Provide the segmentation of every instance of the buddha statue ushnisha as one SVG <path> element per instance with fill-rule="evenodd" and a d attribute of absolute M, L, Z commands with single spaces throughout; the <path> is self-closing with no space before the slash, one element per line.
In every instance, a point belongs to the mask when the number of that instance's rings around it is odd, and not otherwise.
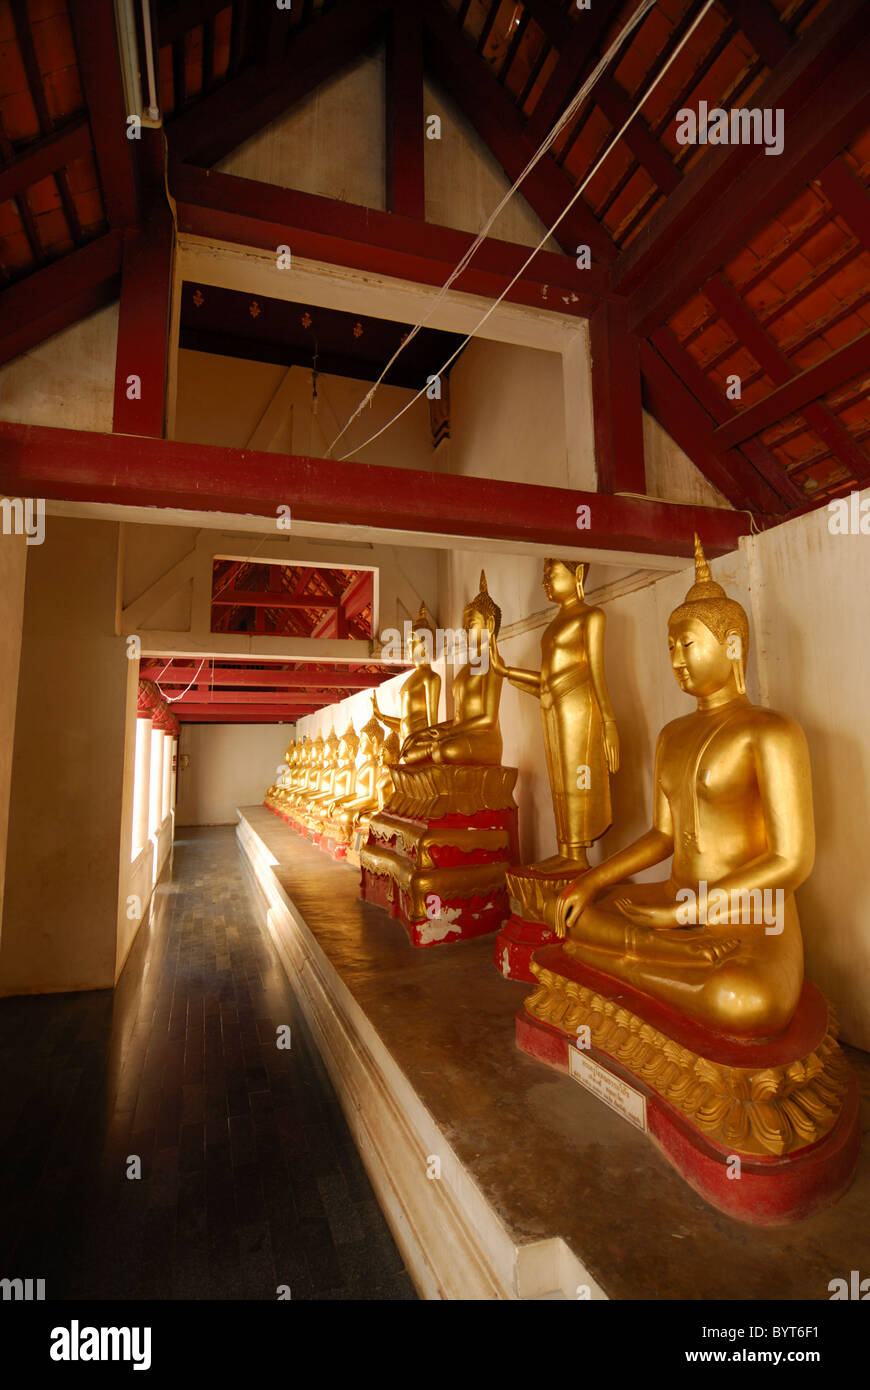
<path fill-rule="evenodd" d="M 411 634 L 411 656 L 415 669 L 404 682 L 399 693 L 400 715 L 394 716 L 379 710 L 376 691 L 372 698 L 373 715 L 389 730 L 398 734 L 403 746 L 409 742 L 415 734 L 421 733 L 436 724 L 441 687 L 441 677 L 431 667 L 435 629 L 422 602 Z"/>
<path fill-rule="evenodd" d="M 399 755 L 405 766 L 430 761 L 441 764 L 501 765 L 502 741 L 499 723 L 499 710 L 502 678 L 489 661 L 488 640 L 498 634 L 502 612 L 488 593 L 485 571 L 481 571 L 479 593 L 466 605 L 463 616 L 463 627 L 469 639 L 469 656 L 476 651 L 478 659 L 469 659 L 460 669 L 453 680 L 454 719 L 431 726 L 407 738 Z"/>
<path fill-rule="evenodd" d="M 812 870 L 815 846 L 810 767 L 806 739 L 799 725 L 782 713 L 752 705 L 744 690 L 750 631 L 745 611 L 712 579 L 697 535 L 695 539 L 695 583 L 668 621 L 670 662 L 680 688 L 697 701 L 697 710 L 667 724 L 659 735 L 655 757 L 653 826 L 640 838 L 583 874 L 560 894 L 555 915 L 556 932 L 566 938 L 565 954 L 629 983 L 719 1033 L 745 1039 L 772 1038 L 787 1028 L 800 999 L 804 973 L 802 939 L 793 893 Z M 626 879 L 673 856 L 670 875 L 663 881 L 638 885 Z"/>

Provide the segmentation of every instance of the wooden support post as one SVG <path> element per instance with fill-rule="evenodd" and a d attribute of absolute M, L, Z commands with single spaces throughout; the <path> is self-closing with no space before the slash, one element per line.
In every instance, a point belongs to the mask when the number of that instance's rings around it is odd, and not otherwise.
<path fill-rule="evenodd" d="M 410 7 L 396 6 L 392 13 L 386 51 L 386 151 L 387 207 L 389 211 L 421 220 L 425 217 L 422 24 L 419 13 Z"/>
<path fill-rule="evenodd" d="M 643 442 L 641 383 L 638 342 L 627 330 L 625 303 L 612 301 L 601 305 L 590 321 L 595 449 L 599 491 L 613 493 L 625 491 L 643 494 L 646 490 Z"/>

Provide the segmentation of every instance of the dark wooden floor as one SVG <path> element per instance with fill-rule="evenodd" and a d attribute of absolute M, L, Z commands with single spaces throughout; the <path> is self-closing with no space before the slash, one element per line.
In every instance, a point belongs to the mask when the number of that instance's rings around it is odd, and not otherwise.
<path fill-rule="evenodd" d="M 415 1294 L 270 940 L 258 926 L 253 889 L 243 868 L 231 827 L 180 831 L 171 875 L 157 889 L 151 918 L 143 925 L 116 990 L 0 1000 L 0 1277 L 46 1278 L 46 1298 L 275 1299 L 278 1285 L 288 1285 L 293 1299 L 413 1299 Z M 291 1026 L 291 1050 L 276 1048 L 276 1029 Z M 126 1177 L 131 1154 L 142 1159 L 142 1178 Z"/>

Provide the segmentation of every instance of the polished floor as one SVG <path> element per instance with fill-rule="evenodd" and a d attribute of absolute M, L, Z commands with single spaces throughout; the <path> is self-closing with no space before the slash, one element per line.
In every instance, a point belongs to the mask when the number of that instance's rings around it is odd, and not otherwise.
<path fill-rule="evenodd" d="M 275 1299 L 280 1285 L 295 1299 L 412 1299 L 416 1296 L 273 947 L 258 923 L 253 886 L 241 862 L 232 827 L 179 831 L 171 875 L 158 887 L 150 919 L 143 924 L 116 990 L 0 1000 L 0 1277 L 45 1278 L 48 1299 Z M 290 1050 L 275 1045 L 280 1025 L 290 1025 Z"/>

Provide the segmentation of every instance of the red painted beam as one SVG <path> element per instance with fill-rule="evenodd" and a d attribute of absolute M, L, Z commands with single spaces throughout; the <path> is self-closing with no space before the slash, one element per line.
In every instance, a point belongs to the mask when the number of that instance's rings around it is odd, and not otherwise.
<path fill-rule="evenodd" d="M 661 190 L 668 195 L 681 183 L 682 173 L 663 146 L 654 138 L 642 117 L 638 114 L 623 131 L 622 140 L 631 150 L 637 160 Z M 603 74 L 594 88 L 594 102 L 599 107 L 615 130 L 620 129 L 631 114 L 635 103 L 609 75 Z"/>
<path fill-rule="evenodd" d="M 386 50 L 386 149 L 387 207 L 391 212 L 421 220 L 425 218 L 423 45 L 420 14 L 405 6 L 396 6 L 391 13 Z"/>
<path fill-rule="evenodd" d="M 212 600 L 213 606 L 239 606 L 257 608 L 292 609 L 296 610 L 313 609 L 324 609 L 335 610 L 340 606 L 339 601 L 320 597 L 296 599 L 290 593 L 232 588 L 222 589 Z"/>
<path fill-rule="evenodd" d="M 716 447 L 712 431 L 713 423 L 721 423 L 735 418 L 736 412 L 733 405 L 717 388 L 679 341 L 671 329 L 665 325 L 653 335 L 652 344 L 682 380 L 686 387 L 712 418 L 708 428 L 712 448 Z M 776 457 L 759 440 L 746 442 L 740 451 L 751 466 L 772 489 L 777 499 L 783 499 L 774 509 L 780 511 L 784 502 L 788 508 L 806 505 L 806 497 L 794 483 Z M 730 456 L 732 467 L 734 458 L 739 458 L 738 453 Z M 704 291 L 709 292 L 710 281 Z M 740 337 L 739 328 L 733 324 Z"/>
<path fill-rule="evenodd" d="M 206 165 L 213 164 L 280 115 L 355 58 L 380 37 L 390 5 L 388 0 L 338 0 L 328 12 L 297 32 L 280 62 L 252 64 L 167 125 L 171 158 Z"/>
<path fill-rule="evenodd" d="M 792 37 L 779 20 L 777 12 L 768 0 L 721 0 L 725 8 L 729 12 L 740 29 L 749 39 L 756 51 L 768 67 L 773 68 L 786 56 L 793 44 Z"/>
<path fill-rule="evenodd" d="M 122 231 L 112 231 L 54 262 L 0 293 L 0 364 L 10 360 L 117 297 L 121 266 L 123 235 Z"/>
<path fill-rule="evenodd" d="M 863 244 L 865 248 L 870 249 L 870 193 L 845 160 L 841 157 L 832 161 L 819 177 L 819 184 L 836 212 L 847 224 L 850 230 Z"/>
<path fill-rule="evenodd" d="M 432 285 L 442 285 L 474 239 L 471 234 L 413 219 L 187 165 L 176 165 L 169 174 L 181 232 L 272 250 L 286 243 L 294 255 Z M 607 272 L 598 265 L 579 273 L 572 257 L 541 250 L 506 299 L 579 317 L 588 317 L 607 290 Z M 456 290 L 491 298 L 498 296 L 529 256 L 530 248 L 490 237 L 481 245 L 469 267 L 455 283 Z"/>
<path fill-rule="evenodd" d="M 206 707 L 214 705 L 258 706 L 265 705 L 292 710 L 309 707 L 314 704 L 333 703 L 338 697 L 333 689 L 311 689 L 298 694 L 275 691 L 221 689 L 211 694 L 208 681 L 199 681 L 184 695 L 172 697 L 172 709 L 176 712 L 191 705 Z"/>
<path fill-rule="evenodd" d="M 25 149 L 9 164 L 0 171 L 0 203 L 25 192 L 28 188 L 90 152 L 91 148 L 90 129 L 86 118 L 78 118 L 55 133 L 36 141 Z"/>
<path fill-rule="evenodd" d="M 742 145 L 710 148 L 648 224 L 642 228 L 613 268 L 614 288 L 631 295 L 630 326 L 643 337 L 649 334 L 763 225 L 859 132 L 870 117 L 870 35 L 867 31 L 866 0 L 844 0 L 826 11 L 751 98 L 753 106 L 784 109 L 784 150 L 777 156 L 767 156 L 762 146 Z"/>
<path fill-rule="evenodd" d="M 317 712 L 322 706 L 312 706 L 308 708 L 295 710 L 291 713 L 281 706 L 262 706 L 246 708 L 229 705 L 219 706 L 172 706 L 181 724 L 200 723 L 224 723 L 228 724 L 251 723 L 281 723 L 291 725 L 304 716 Z"/>
<path fill-rule="evenodd" d="M 743 344 L 774 383 L 783 384 L 796 378 L 798 370 L 754 316 L 732 285 L 722 276 L 716 276 L 704 286 L 704 293 L 734 330 Z M 870 474 L 870 461 L 848 431 L 820 400 L 803 406 L 803 414 L 806 422 L 824 441 L 840 461 L 850 470 L 857 481 L 865 482 Z M 806 505 L 807 498 L 782 469 L 782 478 L 791 490 L 790 500 L 797 505 Z M 736 422 L 743 417 L 735 414 L 730 417 Z"/>
<path fill-rule="evenodd" d="M 427 68 L 449 92 L 512 182 L 521 172 L 538 147 L 526 134 L 523 118 L 507 89 L 501 85 L 487 64 L 464 37 L 438 0 L 424 0 L 422 7 Z M 552 225 L 577 189 L 549 153 L 540 161 L 524 181 L 519 192 L 546 226 Z M 554 233 L 557 241 L 574 259 L 577 245 L 589 245 L 593 261 L 607 266 L 615 257 L 615 248 L 608 234 L 581 197 Z M 576 271 L 576 286 L 578 294 L 583 286 L 584 271 Z"/>
<path fill-rule="evenodd" d="M 596 0 L 589 10 L 582 12 L 572 25 L 564 13 L 554 13 L 556 7 L 545 0 L 527 0 L 534 17 L 560 56 L 526 126 L 526 135 L 536 148 L 549 131 L 600 55 L 608 29 L 621 7 L 620 0 Z"/>
<path fill-rule="evenodd" d="M 801 411 L 804 407 L 870 369 L 870 330 L 812 367 L 795 376 L 760 401 L 740 412 L 731 420 L 718 427 L 716 434 L 726 448 L 753 437 L 771 425 L 791 414 Z"/>
<path fill-rule="evenodd" d="M 341 596 L 341 606 L 348 620 L 353 618 L 373 601 L 373 575 L 371 571 L 364 571 L 351 581 Z"/>
<path fill-rule="evenodd" d="M 611 302 L 600 307 L 592 317 L 590 325 L 595 456 L 599 491 L 610 493 L 625 492 L 646 493 L 639 347 L 637 339 L 627 331 L 625 303 Z"/>
<path fill-rule="evenodd" d="M 301 670 L 245 668 L 241 669 L 219 668 L 208 669 L 207 682 L 214 686 L 241 686 L 254 688 L 325 689 L 339 688 L 349 690 L 375 688 L 406 668 L 400 665 L 386 667 L 378 672 L 355 672 L 339 667 L 319 669 L 312 665 L 307 669 Z M 198 663 L 166 668 L 166 662 L 152 662 L 140 667 L 140 678 L 160 681 L 162 687 L 185 686 L 197 678 Z"/>
<path fill-rule="evenodd" d="M 139 142 L 127 139 L 127 126 L 119 56 L 112 0 L 70 0 L 69 9 L 81 80 L 88 111 L 106 215 L 111 227 L 126 227 L 137 223 L 137 190 L 133 162 Z"/>
<path fill-rule="evenodd" d="M 716 438 L 712 423 L 707 413 L 650 343 L 642 342 L 640 349 L 644 405 L 708 479 L 717 487 L 734 507 L 769 514 L 778 514 L 784 511 L 784 503 L 776 492 L 737 450 L 725 451 Z"/>
<path fill-rule="evenodd" d="M 275 518 L 277 506 L 290 501 L 295 519 L 316 523 L 531 542 L 552 546 L 570 546 L 691 557 L 695 530 L 713 556 L 730 551 L 749 530 L 749 518 L 724 509 L 671 504 L 492 479 L 274 453 L 0 422 L 0 487 L 6 495 L 245 514 Z M 579 506 L 590 507 L 590 528 L 577 529 Z"/>
<path fill-rule="evenodd" d="M 140 168 L 142 175 L 144 216 L 140 226 L 125 230 L 116 360 L 113 429 L 119 433 L 160 437 L 164 434 L 165 396 L 169 349 L 169 329 L 174 249 L 173 221 L 164 190 L 164 139 L 161 131 L 142 129 Z"/>

